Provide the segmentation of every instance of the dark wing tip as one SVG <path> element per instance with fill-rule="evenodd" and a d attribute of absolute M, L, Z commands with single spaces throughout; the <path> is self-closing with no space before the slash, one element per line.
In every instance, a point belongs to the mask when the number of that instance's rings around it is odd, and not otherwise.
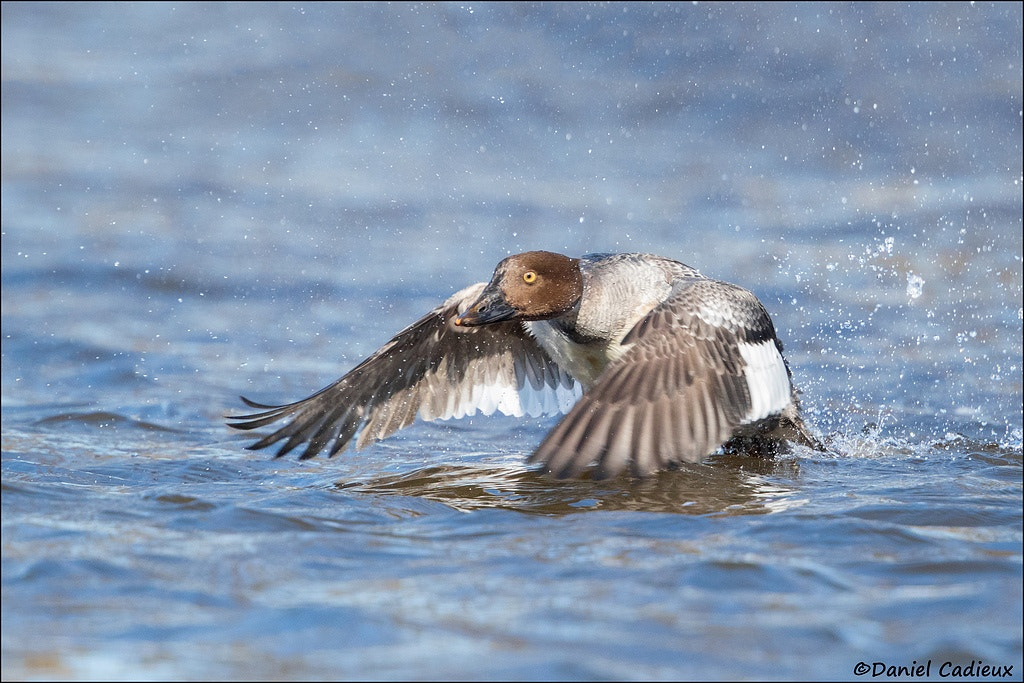
<path fill-rule="evenodd" d="M 228 426 L 235 429 L 244 430 L 249 430 L 264 426 L 278 420 L 286 414 L 286 409 L 292 408 L 291 404 L 282 406 L 262 404 L 240 397 L 249 407 L 260 409 L 260 412 L 242 415 L 225 415 L 224 419 L 228 421 Z"/>
<path fill-rule="evenodd" d="M 261 418 L 267 415 L 269 411 L 276 411 L 284 406 L 264 404 L 253 401 L 243 396 L 239 396 L 240 400 L 249 407 L 257 409 L 262 412 L 243 415 L 223 415 L 223 419 L 231 421 L 239 421 L 243 422 Z M 231 425 L 241 429 L 250 429 L 254 427 Z"/>
<path fill-rule="evenodd" d="M 278 408 L 283 406 L 272 405 L 259 403 L 251 400 L 245 397 L 240 395 L 239 397 L 241 401 L 250 407 L 263 410 L 272 409 Z"/>

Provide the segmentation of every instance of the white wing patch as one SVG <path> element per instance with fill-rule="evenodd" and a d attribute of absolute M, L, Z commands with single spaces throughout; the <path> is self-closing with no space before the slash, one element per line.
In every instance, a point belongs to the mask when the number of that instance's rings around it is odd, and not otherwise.
<path fill-rule="evenodd" d="M 518 393 L 523 411 L 532 417 L 538 417 L 542 415 L 567 414 L 582 395 L 582 386 L 578 383 L 573 383 L 570 387 L 560 383 L 553 389 L 546 386 L 541 390 L 534 390 L 528 381 Z M 505 412 L 511 416 L 517 414 Z"/>
<path fill-rule="evenodd" d="M 522 387 L 518 384 L 512 361 L 506 364 L 496 363 L 492 365 L 481 363 L 468 372 L 475 378 L 456 387 L 440 381 L 431 381 L 431 400 L 424 401 L 419 410 L 419 417 L 425 421 L 442 420 L 471 416 L 479 412 L 486 416 L 497 412 L 514 417 L 551 415 L 568 412 L 583 393 L 579 383 L 550 380 L 555 386 L 539 380 L 535 385 L 526 375 L 522 379 Z M 437 374 L 443 376 L 443 370 Z"/>
<path fill-rule="evenodd" d="M 739 343 L 738 348 L 747 366 L 744 374 L 752 404 L 751 408 L 743 420 L 744 424 L 755 422 L 780 412 L 788 406 L 792 399 L 792 391 L 785 363 L 773 340 L 767 340 L 757 344 Z"/>

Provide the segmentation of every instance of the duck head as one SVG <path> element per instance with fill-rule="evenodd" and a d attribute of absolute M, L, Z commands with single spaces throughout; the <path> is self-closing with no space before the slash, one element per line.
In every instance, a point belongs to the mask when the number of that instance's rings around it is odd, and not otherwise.
<path fill-rule="evenodd" d="M 491 279 L 475 302 L 454 320 L 456 325 L 469 327 L 514 320 L 522 321 L 551 319 L 567 312 L 579 302 L 583 292 L 582 278 L 578 259 L 546 251 L 530 251 L 508 257 L 498 264 Z"/>

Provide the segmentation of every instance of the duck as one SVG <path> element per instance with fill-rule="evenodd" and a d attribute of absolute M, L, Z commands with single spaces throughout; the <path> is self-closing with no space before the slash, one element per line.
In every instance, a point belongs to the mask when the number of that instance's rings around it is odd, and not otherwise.
<path fill-rule="evenodd" d="M 507 257 L 497 265 L 490 280 L 465 287 L 406 328 L 339 379 L 307 398 L 277 406 L 239 397 L 254 413 L 226 417 L 233 428 L 247 431 L 288 420 L 247 448 L 262 449 L 283 441 L 275 457 L 282 457 L 305 443 L 299 459 L 309 459 L 326 450 L 332 458 L 354 442 L 358 450 L 420 420 L 431 421 L 499 412 L 511 416 L 564 415 L 526 460 L 558 479 L 581 478 L 608 479 L 624 473 L 641 478 L 688 463 L 700 463 L 717 451 L 775 455 L 794 443 L 819 451 L 823 447 L 801 416 L 797 390 L 770 315 L 752 291 L 704 276 L 694 268 L 673 259 L 646 253 L 589 254 L 577 258 L 546 251 L 529 251 Z"/>

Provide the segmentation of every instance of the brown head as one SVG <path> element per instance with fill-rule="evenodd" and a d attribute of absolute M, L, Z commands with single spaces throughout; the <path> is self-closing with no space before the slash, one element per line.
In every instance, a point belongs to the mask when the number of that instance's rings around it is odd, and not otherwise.
<path fill-rule="evenodd" d="M 540 320 L 554 318 L 572 309 L 582 296 L 583 288 L 578 259 L 546 251 L 530 251 L 508 257 L 499 263 L 490 281 L 476 301 L 455 321 L 456 325 L 473 326 L 512 320 Z"/>

